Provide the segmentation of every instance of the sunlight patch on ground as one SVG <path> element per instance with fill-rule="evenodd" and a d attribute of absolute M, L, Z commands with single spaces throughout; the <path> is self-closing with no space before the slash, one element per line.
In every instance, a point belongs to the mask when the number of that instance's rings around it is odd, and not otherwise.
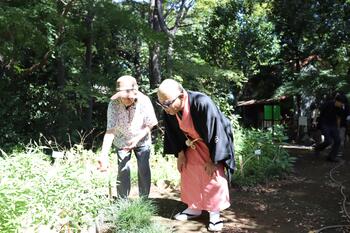
<path fill-rule="evenodd" d="M 259 227 L 257 223 L 251 219 L 250 219 L 246 217 L 237 217 L 237 216 L 234 212 L 227 210 L 222 214 L 222 215 L 224 222 L 229 222 L 233 224 L 236 228 L 247 229 L 258 229 Z"/>

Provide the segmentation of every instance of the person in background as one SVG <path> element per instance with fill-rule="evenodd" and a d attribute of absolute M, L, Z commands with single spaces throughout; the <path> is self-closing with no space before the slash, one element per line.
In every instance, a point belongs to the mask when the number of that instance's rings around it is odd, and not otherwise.
<path fill-rule="evenodd" d="M 120 77 L 116 82 L 117 89 L 117 93 L 111 97 L 111 100 L 108 106 L 107 117 L 107 130 L 104 136 L 102 148 L 100 156 L 98 160 L 100 170 L 105 171 L 109 165 L 109 161 L 108 154 L 113 143 L 116 149 L 118 160 L 118 181 L 117 186 L 118 196 L 122 198 L 127 198 L 130 191 L 130 166 L 131 152 L 133 151 L 137 159 L 138 173 L 138 181 L 139 195 L 142 197 L 148 197 L 150 191 L 151 179 L 151 173 L 149 163 L 151 139 L 151 130 L 157 123 L 157 121 L 153 106 L 149 98 L 138 90 L 138 86 L 135 78 L 128 75 Z"/>
<path fill-rule="evenodd" d="M 344 102 L 343 110 L 341 113 L 339 127 L 340 146 L 339 152 L 338 155 L 339 157 L 343 156 L 346 142 L 347 132 L 347 117 L 349 114 L 349 103 L 347 97 L 342 93 L 338 93 L 340 99 L 341 97 L 343 104 Z"/>
<path fill-rule="evenodd" d="M 177 220 L 185 221 L 200 216 L 203 210 L 209 211 L 209 220 L 208 231 L 220 231 L 223 227 L 223 222 L 220 218 L 220 212 L 230 206 L 228 183 L 229 178 L 225 176 L 224 168 L 228 169 L 230 175 L 233 171 L 234 167 L 234 155 L 233 136 L 230 122 L 223 114 L 208 96 L 198 92 L 187 91 L 177 81 L 170 79 L 166 79 L 160 85 L 158 91 L 158 104 L 165 110 L 164 119 L 165 130 L 164 143 L 164 154 L 174 154 L 177 158 L 177 168 L 181 175 L 181 201 L 187 204 L 188 208 L 180 212 L 173 217 Z"/>
<path fill-rule="evenodd" d="M 315 143 L 316 144 L 320 143 L 324 140 L 323 139 L 320 129 L 319 124 L 319 120 L 320 112 L 318 106 L 314 103 L 310 106 L 311 112 L 311 126 L 310 133 L 311 131 L 312 138 Z"/>
<path fill-rule="evenodd" d="M 339 130 L 340 124 L 340 120 L 344 110 L 344 105 L 345 101 L 338 93 L 333 100 L 327 101 L 321 105 L 320 110 L 320 123 L 319 121 L 321 131 L 324 138 L 323 142 L 315 145 L 314 149 L 316 157 L 317 155 L 332 143 L 332 146 L 327 158 L 328 161 L 334 162 L 338 162 L 337 156 L 339 151 L 340 143 Z"/>

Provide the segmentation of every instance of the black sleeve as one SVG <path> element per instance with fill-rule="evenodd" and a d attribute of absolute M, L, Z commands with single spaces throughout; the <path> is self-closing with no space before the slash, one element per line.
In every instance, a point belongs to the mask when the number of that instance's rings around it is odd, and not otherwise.
<path fill-rule="evenodd" d="M 233 136 L 230 122 L 222 113 L 214 103 L 208 96 L 204 95 L 197 95 L 193 100 L 193 106 L 191 103 L 191 108 L 193 107 L 191 112 L 194 124 L 197 131 L 203 139 L 207 145 L 209 149 L 211 158 L 214 163 L 223 162 L 225 161 L 230 168 L 234 169 L 234 161 Z"/>
<path fill-rule="evenodd" d="M 164 113 L 163 116 L 165 129 L 164 140 L 164 154 L 173 154 L 177 157 L 179 152 L 185 149 L 186 147 L 186 143 L 185 145 L 186 138 L 179 127 L 177 120 L 175 116 L 167 115 L 169 114 Z"/>

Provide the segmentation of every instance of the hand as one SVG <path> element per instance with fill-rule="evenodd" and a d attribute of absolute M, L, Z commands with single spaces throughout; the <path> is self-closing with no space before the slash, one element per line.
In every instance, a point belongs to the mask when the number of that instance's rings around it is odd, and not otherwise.
<path fill-rule="evenodd" d="M 180 173 L 182 172 L 184 168 L 186 168 L 187 159 L 184 153 L 182 152 L 181 151 L 178 155 L 177 162 L 177 168 Z"/>
<path fill-rule="evenodd" d="M 97 168 L 99 170 L 102 172 L 108 171 L 107 170 L 109 167 L 109 160 L 107 156 L 100 156 L 98 159 L 98 164 L 99 164 Z"/>
<path fill-rule="evenodd" d="M 129 151 L 136 147 L 137 143 L 141 140 L 150 132 L 151 128 L 147 126 L 148 127 L 144 127 L 135 137 L 128 141 L 128 145 L 122 149 L 125 149 L 123 150 Z"/>
<path fill-rule="evenodd" d="M 139 141 L 140 140 L 136 137 L 134 137 L 134 138 L 130 140 L 127 142 L 127 146 L 123 148 L 124 150 L 129 151 L 136 147 L 136 146 Z"/>
<path fill-rule="evenodd" d="M 217 169 L 217 166 L 211 161 L 207 162 L 204 166 L 204 169 L 208 175 L 208 176 L 212 177 Z"/>

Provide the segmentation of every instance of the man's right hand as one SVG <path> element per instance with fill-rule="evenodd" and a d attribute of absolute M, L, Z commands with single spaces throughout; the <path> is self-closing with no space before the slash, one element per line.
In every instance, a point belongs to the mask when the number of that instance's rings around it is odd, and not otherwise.
<path fill-rule="evenodd" d="M 180 173 L 181 173 L 186 166 L 187 160 L 187 159 L 184 153 L 182 152 L 181 151 L 178 155 L 177 162 L 177 168 Z"/>
<path fill-rule="evenodd" d="M 108 171 L 107 170 L 109 167 L 109 161 L 108 157 L 102 156 L 98 158 L 98 164 L 99 164 L 97 169 L 101 171 L 102 172 Z"/>

